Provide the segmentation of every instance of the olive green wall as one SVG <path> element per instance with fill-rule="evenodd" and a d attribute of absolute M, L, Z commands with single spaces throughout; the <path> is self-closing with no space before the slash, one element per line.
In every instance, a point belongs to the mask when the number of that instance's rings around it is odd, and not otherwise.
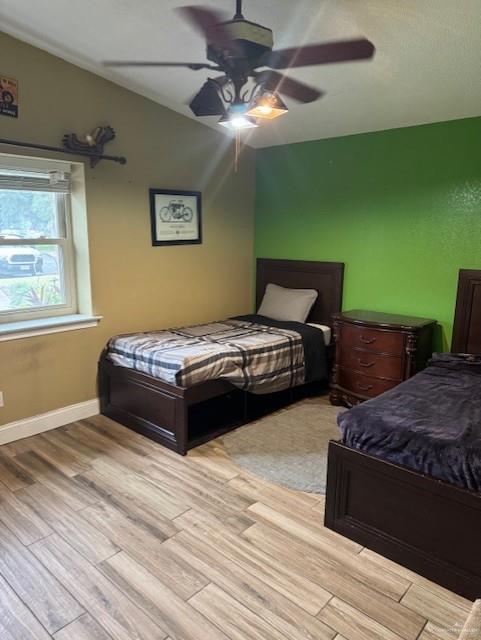
<path fill-rule="evenodd" d="M 360 308 L 432 317 L 443 325 L 435 348 L 446 348 L 450 343 L 458 272 L 459 268 L 481 268 L 481 118 L 457 121 L 270 148 L 258 153 L 255 251 L 257 256 L 346 262 L 344 308 Z"/>
<path fill-rule="evenodd" d="M 0 137 L 57 145 L 65 132 L 86 132 L 100 124 L 112 124 L 119 137 L 107 148 L 110 154 L 124 154 L 129 159 L 126 167 L 104 161 L 94 170 L 86 169 L 88 216 L 94 312 L 104 317 L 97 328 L 0 343 L 0 391 L 4 391 L 5 407 L 0 409 L 0 425 L 96 397 L 96 361 L 107 339 L 117 333 L 146 330 L 216 319 L 250 311 L 252 271 L 254 188 L 254 151 L 246 150 L 237 175 L 232 170 L 233 143 L 220 133 L 44 52 L 0 33 L 1 73 L 19 79 L 20 115 L 18 120 L 0 116 Z M 204 244 L 196 246 L 152 248 L 151 244 L 148 187 L 157 187 L 202 190 Z"/>

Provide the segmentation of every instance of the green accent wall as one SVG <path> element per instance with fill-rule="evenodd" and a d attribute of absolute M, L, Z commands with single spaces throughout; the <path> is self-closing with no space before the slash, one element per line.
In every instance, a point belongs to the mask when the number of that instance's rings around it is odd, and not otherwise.
<path fill-rule="evenodd" d="M 435 349 L 448 349 L 450 344 L 458 273 L 459 268 L 481 268 L 481 118 L 468 119 L 269 148 L 259 151 L 257 161 L 256 227 L 255 250 L 257 257 L 336 261 L 346 262 L 343 309 L 359 308 L 436 318 L 441 325 Z"/>

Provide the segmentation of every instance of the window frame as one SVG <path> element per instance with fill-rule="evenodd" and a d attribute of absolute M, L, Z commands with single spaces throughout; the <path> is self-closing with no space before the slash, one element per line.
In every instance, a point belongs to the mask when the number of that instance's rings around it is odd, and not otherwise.
<path fill-rule="evenodd" d="M 74 231 L 72 217 L 72 193 L 57 193 L 55 195 L 59 229 L 58 238 L 0 238 L 0 246 L 6 246 L 37 247 L 42 245 L 59 246 L 59 276 L 64 292 L 65 302 L 61 304 L 0 311 L 0 330 L 3 325 L 45 318 L 53 318 L 78 314 L 79 308 L 77 290 L 77 281 Z M 73 166 L 69 163 L 0 154 L 0 169 L 14 166 L 20 170 L 43 170 L 47 171 L 58 170 L 70 173 Z"/>

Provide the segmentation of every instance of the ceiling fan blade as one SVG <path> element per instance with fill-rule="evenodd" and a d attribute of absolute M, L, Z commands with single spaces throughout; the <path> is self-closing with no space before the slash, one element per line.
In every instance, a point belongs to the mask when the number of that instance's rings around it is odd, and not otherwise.
<path fill-rule="evenodd" d="M 371 59 L 375 52 L 375 47 L 368 39 L 361 38 L 359 39 L 309 45 L 303 47 L 283 49 L 266 53 L 261 59 L 260 66 L 266 66 L 276 69 L 284 69 L 296 67 Z"/>
<path fill-rule="evenodd" d="M 232 41 L 227 30 L 221 24 L 228 19 L 227 15 L 216 11 L 210 8 L 197 6 L 186 6 L 177 8 L 176 11 L 181 14 L 184 19 L 191 24 L 191 26 L 202 34 L 205 38 L 215 42 L 221 48 Z"/>
<path fill-rule="evenodd" d="M 308 103 L 313 102 L 321 98 L 325 93 L 315 88 L 309 86 L 294 79 L 288 77 L 275 71 L 265 71 L 256 75 L 257 81 L 263 84 L 265 88 L 273 92 L 278 92 L 303 103 Z"/>
<path fill-rule="evenodd" d="M 175 62 L 138 61 L 103 61 L 103 66 L 116 67 L 184 67 L 193 70 L 208 69 L 217 71 L 221 69 L 216 66 L 205 63 Z"/>

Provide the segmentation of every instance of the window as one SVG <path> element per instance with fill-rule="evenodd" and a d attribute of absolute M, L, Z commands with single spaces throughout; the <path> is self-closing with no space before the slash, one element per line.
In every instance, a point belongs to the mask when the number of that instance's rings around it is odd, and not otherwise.
<path fill-rule="evenodd" d="M 72 172 L 80 172 L 82 180 L 75 180 L 77 190 L 81 186 L 82 192 L 80 201 L 85 202 L 82 164 L 0 155 L 0 332 L 2 324 L 76 314 L 80 313 L 77 293 L 78 287 L 75 234 L 72 218 Z M 86 216 L 84 211 L 84 233 L 80 234 L 86 244 Z M 80 247 L 80 253 L 84 256 L 89 247 Z M 90 274 L 84 270 L 84 275 L 90 281 Z"/>

